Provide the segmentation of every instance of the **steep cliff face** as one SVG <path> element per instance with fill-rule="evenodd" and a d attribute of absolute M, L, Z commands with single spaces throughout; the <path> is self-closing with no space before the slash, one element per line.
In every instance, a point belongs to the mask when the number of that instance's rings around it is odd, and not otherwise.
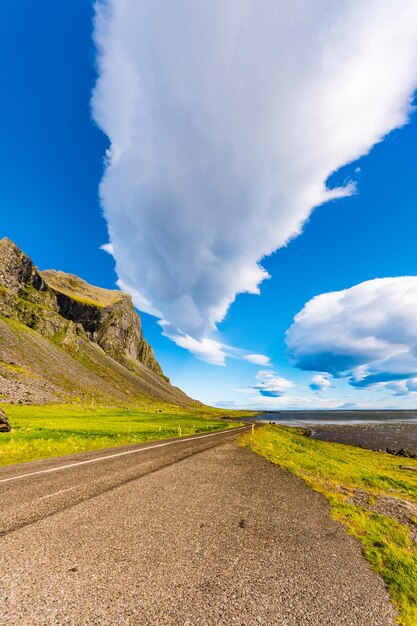
<path fill-rule="evenodd" d="M 139 315 L 135 312 L 130 296 L 117 290 L 108 290 L 92 286 L 76 276 L 53 270 L 39 272 L 32 261 L 8 238 L 0 240 L 0 396 L 9 401 L 36 401 L 45 402 L 77 396 L 86 397 L 97 394 L 107 401 L 114 399 L 130 401 L 142 395 L 182 404 L 192 402 L 186 395 L 171 385 L 163 373 L 150 345 L 144 339 Z M 52 371 L 48 366 L 48 351 L 54 365 Z"/>
<path fill-rule="evenodd" d="M 23 294 L 28 288 L 32 287 L 36 290 L 42 292 L 48 291 L 37 269 L 29 258 L 8 238 L 4 238 L 0 240 L 0 284 L 5 288 L 17 295 Z"/>
<path fill-rule="evenodd" d="M 46 285 L 39 272 L 30 259 L 9 239 L 5 238 L 0 240 L 0 316 L 20 322 L 26 326 L 35 330 L 47 337 L 52 338 L 66 330 L 68 326 L 67 322 L 59 315 L 56 297 L 52 290 Z"/>
<path fill-rule="evenodd" d="M 139 315 L 135 312 L 131 298 L 128 294 L 115 290 L 107 290 L 90 285 L 76 276 L 53 270 L 47 270 L 40 273 L 43 280 L 52 289 L 55 294 L 59 314 L 64 318 L 82 326 L 85 333 L 89 340 L 98 344 L 107 354 L 126 367 L 132 370 L 132 364 L 138 361 L 159 375 L 164 376 L 162 370 L 154 355 L 152 348 L 144 339 Z"/>

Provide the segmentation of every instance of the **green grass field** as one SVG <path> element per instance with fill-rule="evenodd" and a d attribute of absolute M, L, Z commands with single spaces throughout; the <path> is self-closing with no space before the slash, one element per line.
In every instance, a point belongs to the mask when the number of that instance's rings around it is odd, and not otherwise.
<path fill-rule="evenodd" d="M 364 555 L 384 580 L 388 591 L 399 613 L 399 623 L 405 626 L 416 626 L 417 619 L 417 471 L 401 469 L 400 464 L 417 469 L 417 461 L 393 456 L 346 445 L 313 440 L 303 435 L 303 430 L 274 426 L 267 426 L 255 431 L 254 435 L 244 435 L 240 443 L 305 480 L 308 485 L 325 496 L 330 503 L 332 517 L 345 525 L 350 533 L 361 541 Z"/>
<path fill-rule="evenodd" d="M 14 405 L 2 406 L 10 419 L 12 429 L 10 433 L 0 434 L 0 465 L 6 465 L 44 458 L 64 455 L 155 439 L 159 439 L 219 430 L 236 426 L 236 422 L 232 423 L 220 418 L 221 412 L 204 406 L 200 412 L 167 405 L 160 409 L 150 403 L 148 409 L 128 409 L 90 408 L 68 405 L 26 406 Z"/>

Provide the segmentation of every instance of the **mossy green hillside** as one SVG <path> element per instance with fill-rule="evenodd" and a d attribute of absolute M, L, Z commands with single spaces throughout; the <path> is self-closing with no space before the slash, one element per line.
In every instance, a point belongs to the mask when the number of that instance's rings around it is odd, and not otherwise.
<path fill-rule="evenodd" d="M 276 426 L 266 426 L 255 431 L 254 435 L 243 436 L 241 444 L 247 447 L 305 480 L 308 485 L 325 496 L 330 503 L 332 517 L 345 525 L 350 533 L 361 541 L 364 555 L 384 580 L 390 595 L 399 613 L 399 623 L 405 626 L 416 626 L 417 619 L 417 461 L 410 459 L 403 460 L 397 457 L 356 447 L 309 439 L 302 430 Z M 411 469 L 402 469 L 401 464 Z"/>
<path fill-rule="evenodd" d="M 200 412 L 163 404 L 149 403 L 135 409 L 129 408 L 98 408 L 72 405 L 57 405 L 27 406 L 11 405 L 3 406 L 10 419 L 13 431 L 1 435 L 0 444 L 0 466 L 40 459 L 156 439 L 182 436 L 231 428 L 240 424 L 236 422 L 229 422 L 220 417 L 225 413 L 206 407 Z"/>

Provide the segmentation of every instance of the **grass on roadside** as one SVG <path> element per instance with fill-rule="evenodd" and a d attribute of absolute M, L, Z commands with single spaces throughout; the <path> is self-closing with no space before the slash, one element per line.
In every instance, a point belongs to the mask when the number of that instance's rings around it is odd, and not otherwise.
<path fill-rule="evenodd" d="M 23 462 L 150 440 L 166 438 L 219 430 L 239 425 L 237 422 L 228 422 L 220 418 L 220 412 L 205 407 L 200 410 L 189 410 L 166 405 L 160 410 L 150 405 L 149 410 L 128 408 L 99 408 L 93 409 L 75 405 L 51 405 L 37 406 L 3 405 L 12 425 L 12 432 L 0 434 L 0 466 Z"/>
<path fill-rule="evenodd" d="M 383 579 L 393 602 L 399 612 L 399 623 L 403 626 L 415 626 L 417 622 L 417 471 L 401 469 L 400 465 L 417 468 L 417 461 L 366 450 L 356 447 L 310 439 L 304 435 L 302 430 L 280 426 L 266 426 L 255 431 L 255 435 L 245 435 L 241 440 L 243 445 L 302 478 L 311 487 L 325 496 L 330 503 L 332 517 L 345 525 L 350 533 L 361 541 L 364 555 Z"/>

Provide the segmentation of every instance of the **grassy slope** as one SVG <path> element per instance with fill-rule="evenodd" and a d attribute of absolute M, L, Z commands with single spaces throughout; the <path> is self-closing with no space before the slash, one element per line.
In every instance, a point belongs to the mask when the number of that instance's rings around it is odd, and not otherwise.
<path fill-rule="evenodd" d="M 128 299 L 127 295 L 120 291 L 101 288 L 91 285 L 77 276 L 60 271 L 52 270 L 43 270 L 40 274 L 48 286 L 62 293 L 79 302 L 101 307 L 107 307 L 121 300 Z"/>
<path fill-rule="evenodd" d="M 106 408 L 89 408 L 73 405 L 57 405 L 27 406 L 9 405 L 4 407 L 10 419 L 13 431 L 0 435 L 0 466 L 74 453 L 149 440 L 179 436 L 181 427 L 181 435 L 186 435 L 229 428 L 240 424 L 227 422 L 221 418 L 225 413 L 208 407 L 195 411 L 173 406 L 153 403 L 140 409 Z"/>
<path fill-rule="evenodd" d="M 157 398 L 161 401 L 190 405 L 192 401 L 182 392 L 169 384 L 163 379 L 140 363 L 135 364 L 135 373 L 127 369 L 107 355 L 93 343 L 78 338 L 72 352 L 56 345 L 63 337 L 58 337 L 57 342 L 14 320 L 0 317 L 0 376 L 4 375 L 4 380 L 0 379 L 0 399 L 4 394 L 4 402 L 11 398 L 37 404 L 48 402 L 64 402 L 78 399 L 87 403 L 94 394 L 97 403 L 123 406 L 129 403 L 133 405 L 148 399 Z M 14 391 L 7 391 L 7 379 L 13 379 L 23 390 L 19 395 Z M 20 371 L 2 371 L 10 362 L 21 367 Z"/>
<path fill-rule="evenodd" d="M 417 545 L 412 536 L 417 537 L 417 472 L 401 469 L 400 464 L 417 468 L 417 460 L 406 459 L 345 445 L 312 440 L 302 434 L 302 430 L 282 427 L 268 426 L 255 431 L 253 436 L 244 436 L 241 443 L 247 447 L 304 479 L 309 486 L 325 495 L 331 506 L 332 517 L 347 526 L 349 532 L 361 541 L 364 555 L 384 580 L 391 597 L 399 612 L 399 623 L 405 626 L 415 626 L 417 622 Z"/>

